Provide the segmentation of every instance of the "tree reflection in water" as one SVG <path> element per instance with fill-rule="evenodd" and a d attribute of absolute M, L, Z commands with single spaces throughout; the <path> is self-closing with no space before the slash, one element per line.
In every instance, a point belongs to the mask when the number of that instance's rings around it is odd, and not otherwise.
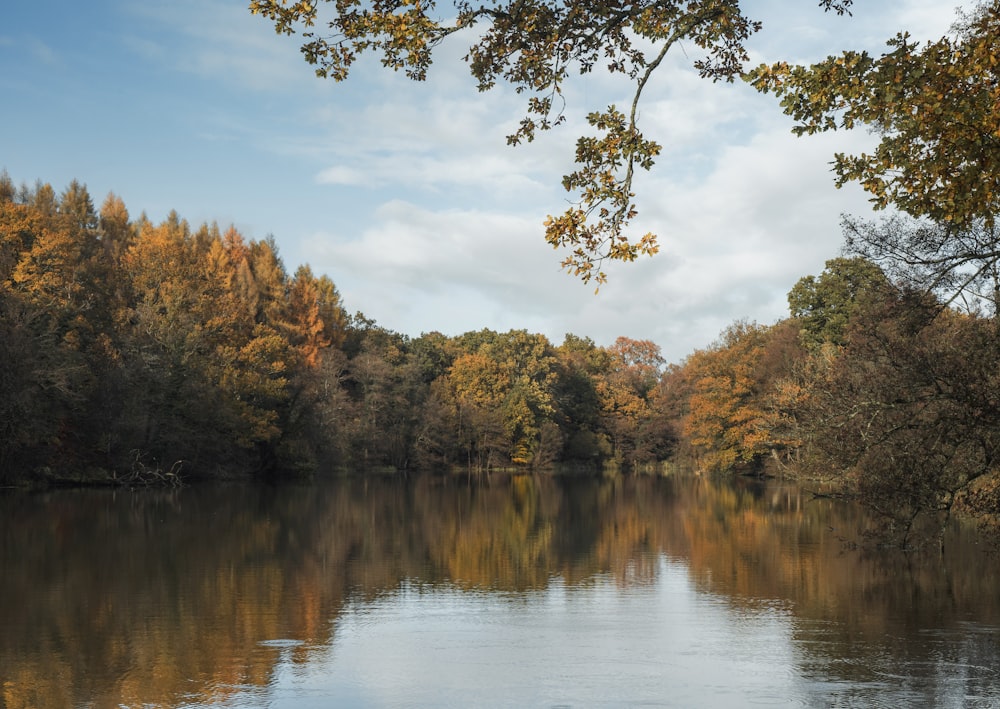
<path fill-rule="evenodd" d="M 280 667 L 306 667 L 318 658 L 327 663 L 340 631 L 358 632 L 357 613 L 391 599 L 429 609 L 444 596 L 470 603 L 551 601 L 560 594 L 619 593 L 654 603 L 665 569 L 685 575 L 695 592 L 727 607 L 732 618 L 759 617 L 762 609 L 787 617 L 802 700 L 821 702 L 833 686 L 849 702 L 852 686 L 884 682 L 887 668 L 921 668 L 897 683 L 923 699 L 952 685 L 955 668 L 969 668 L 961 696 L 1000 697 L 981 669 L 999 666 L 1000 590 L 993 557 L 986 556 L 973 533 L 956 524 L 943 559 L 863 552 L 849 547 L 866 522 L 859 509 L 830 500 L 817 500 L 793 486 L 695 478 L 596 478 L 497 475 L 472 481 L 451 477 L 349 478 L 315 486 L 260 487 L 216 486 L 169 491 L 65 491 L 0 497 L 0 707 L 75 707 L 219 705 L 260 695 L 264 704 Z M 545 637 L 545 613 L 537 616 L 539 641 L 568 642 L 558 634 Z M 621 621 L 620 642 L 629 643 L 629 621 Z"/>

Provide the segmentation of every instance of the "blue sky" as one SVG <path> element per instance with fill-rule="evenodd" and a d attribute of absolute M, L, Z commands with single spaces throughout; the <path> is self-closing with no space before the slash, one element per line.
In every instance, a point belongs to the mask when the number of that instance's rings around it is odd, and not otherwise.
<path fill-rule="evenodd" d="M 59 192 L 74 178 L 86 183 L 98 207 L 110 190 L 122 197 L 131 213 L 160 221 L 173 209 L 194 225 L 207 221 L 234 225 L 250 239 L 274 235 L 289 271 L 304 263 L 334 279 L 350 312 L 360 310 L 383 326 L 415 336 L 434 329 L 450 335 L 483 328 L 540 331 L 558 344 L 568 331 L 608 345 L 619 335 L 656 341 L 672 363 L 714 341 L 723 328 L 741 318 L 769 324 L 787 315 L 786 293 L 801 276 L 817 273 L 841 249 L 840 214 L 868 215 L 870 206 L 858 188 L 835 189 L 829 163 L 834 152 L 861 150 L 872 138 L 860 131 L 796 139 L 775 101 L 740 85 L 710 84 L 689 69 L 697 48 L 673 53 L 647 89 L 640 124 L 665 149 L 653 171 L 637 182 L 640 215 L 635 231 L 659 233 L 662 253 L 653 258 L 608 269 L 610 282 L 597 293 L 559 270 L 563 255 L 543 243 L 544 216 L 565 209 L 560 176 L 572 168 L 573 147 L 586 112 L 628 100 L 629 87 L 616 78 L 596 74 L 568 86 L 568 123 L 524 147 L 508 148 L 504 139 L 522 115 L 522 99 L 504 88 L 480 94 L 461 59 L 468 45 L 462 37 L 442 47 L 427 82 L 416 84 L 364 61 L 345 84 L 317 79 L 300 57 L 296 39 L 276 35 L 266 21 L 250 15 L 243 0 L 91 0 L 87 2 L 11 0 L 0 24 L 0 164 L 16 182 L 48 181 Z M 887 38 L 905 28 L 918 40 L 941 37 L 954 19 L 953 5 L 936 0 L 858 1 L 853 17 L 826 16 L 811 1 L 759 0 L 749 3 L 766 27 L 751 43 L 754 62 L 783 60 L 809 62 L 846 48 L 880 52 Z"/>

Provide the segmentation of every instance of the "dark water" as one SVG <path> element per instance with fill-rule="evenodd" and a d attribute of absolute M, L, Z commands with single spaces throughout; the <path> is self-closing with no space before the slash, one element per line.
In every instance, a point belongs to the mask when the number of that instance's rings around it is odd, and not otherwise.
<path fill-rule="evenodd" d="M 596 479 L 498 476 L 470 483 L 463 478 L 352 479 L 315 487 L 200 487 L 171 492 L 74 491 L 0 496 L 0 709 L 31 707 L 602 707 L 878 706 L 1000 707 L 1000 563 L 970 531 L 955 527 L 944 558 L 878 554 L 850 549 L 864 520 L 858 510 L 781 485 L 726 484 L 703 479 Z"/>

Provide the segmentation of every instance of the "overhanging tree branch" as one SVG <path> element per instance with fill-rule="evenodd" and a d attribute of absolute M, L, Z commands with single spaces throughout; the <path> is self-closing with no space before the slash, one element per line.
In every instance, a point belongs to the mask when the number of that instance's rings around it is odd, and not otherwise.
<path fill-rule="evenodd" d="M 626 231 L 637 213 L 631 189 L 636 168 L 650 170 L 661 145 L 644 137 L 637 127 L 640 97 L 672 46 L 681 41 L 690 41 L 705 54 L 693 63 L 703 78 L 731 81 L 741 74 L 747 57 L 745 43 L 762 25 L 745 14 L 739 0 L 501 0 L 475 5 L 467 0 L 454 0 L 455 17 L 442 20 L 434 0 L 249 0 L 250 11 L 271 21 L 279 34 L 302 34 L 301 52 L 319 76 L 343 81 L 360 54 L 368 52 L 380 53 L 383 66 L 402 71 L 411 79 L 424 80 L 435 48 L 446 38 L 484 22 L 485 29 L 474 39 L 464 59 L 482 92 L 502 82 L 529 96 L 524 117 L 508 141 L 511 145 L 534 139 L 538 130 L 547 130 L 564 121 L 565 103 L 553 114 L 554 103 L 572 70 L 584 76 L 600 66 L 635 83 L 627 118 L 611 106 L 604 112 L 589 112 L 587 119 L 600 137 L 579 139 L 576 152 L 578 169 L 563 178 L 563 186 L 578 199 L 564 214 L 546 219 L 546 239 L 552 246 L 571 251 L 562 265 L 584 281 L 605 282 L 602 264 L 607 260 L 629 261 L 658 252 L 657 237 L 650 232 L 634 240 Z M 819 0 L 820 8 L 844 15 L 852 0 Z M 649 61 L 638 45 L 652 45 L 656 55 Z M 327 38 L 313 28 L 324 23 L 333 33 Z M 320 7 L 330 11 L 330 16 L 320 21 Z"/>

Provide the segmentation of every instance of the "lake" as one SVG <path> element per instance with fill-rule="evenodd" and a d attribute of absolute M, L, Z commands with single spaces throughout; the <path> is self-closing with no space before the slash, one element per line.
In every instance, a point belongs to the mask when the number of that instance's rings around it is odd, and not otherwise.
<path fill-rule="evenodd" d="M 359 477 L 301 486 L 210 485 L 171 490 L 74 490 L 0 495 L 0 709 L 47 707 L 268 707 L 744 707 L 749 705 L 805 707 L 999 707 L 1000 696 L 1000 560 L 973 530 L 954 524 L 943 556 L 869 551 L 856 546 L 867 520 L 858 508 L 783 483 L 679 477 L 429 476 Z"/>

